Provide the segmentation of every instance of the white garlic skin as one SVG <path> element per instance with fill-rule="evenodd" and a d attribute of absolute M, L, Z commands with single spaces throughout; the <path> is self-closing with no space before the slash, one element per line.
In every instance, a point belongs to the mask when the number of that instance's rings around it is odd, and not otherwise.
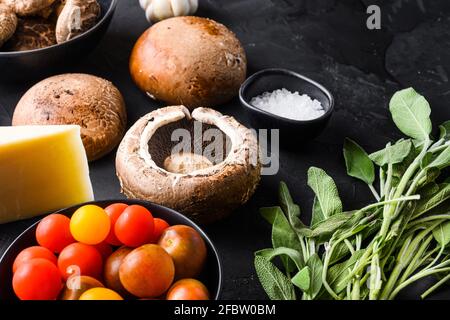
<path fill-rule="evenodd" d="M 139 0 L 141 8 L 145 10 L 145 14 L 148 21 L 154 23 L 171 17 L 193 15 L 197 11 L 198 7 L 198 0 Z"/>

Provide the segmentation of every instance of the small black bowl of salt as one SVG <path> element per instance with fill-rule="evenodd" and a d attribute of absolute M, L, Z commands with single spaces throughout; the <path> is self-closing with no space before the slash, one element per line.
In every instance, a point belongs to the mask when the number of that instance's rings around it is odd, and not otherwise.
<path fill-rule="evenodd" d="M 304 76 L 292 71 L 283 69 L 265 69 L 252 75 L 242 84 L 239 94 L 241 103 L 246 109 L 252 121 L 252 126 L 256 129 L 280 129 L 280 141 L 283 145 L 294 146 L 299 142 L 311 140 L 321 133 L 328 123 L 334 108 L 334 100 L 332 94 L 322 85 Z"/>

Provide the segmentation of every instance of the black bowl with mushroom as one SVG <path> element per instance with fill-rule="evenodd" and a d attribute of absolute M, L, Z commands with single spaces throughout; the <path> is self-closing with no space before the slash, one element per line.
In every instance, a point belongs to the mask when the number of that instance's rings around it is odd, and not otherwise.
<path fill-rule="evenodd" d="M 82 1 L 78 0 L 48 0 L 52 5 L 43 9 L 38 8 L 30 13 L 23 12 L 24 8 L 16 7 L 21 3 L 10 0 L 3 0 L 0 6 L 0 19 L 2 19 L 2 14 L 11 26 L 0 29 L 0 83 L 42 78 L 48 75 L 60 72 L 61 67 L 69 65 L 90 53 L 98 44 L 108 28 L 117 5 L 118 0 L 94 0 Z M 9 9 L 13 11 L 13 16 L 6 11 L 9 2 Z M 72 10 L 71 6 L 72 2 L 76 10 Z M 16 31 L 11 35 L 11 27 Z M 60 1 L 65 1 L 65 4 L 60 5 Z M 2 33 L 5 28 L 5 34 Z"/>

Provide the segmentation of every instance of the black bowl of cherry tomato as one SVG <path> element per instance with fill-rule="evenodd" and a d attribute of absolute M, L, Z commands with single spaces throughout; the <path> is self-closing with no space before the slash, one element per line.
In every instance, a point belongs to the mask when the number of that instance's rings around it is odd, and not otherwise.
<path fill-rule="evenodd" d="M 0 300 L 112 300 L 141 299 L 194 300 L 219 299 L 222 286 L 222 264 L 217 251 L 210 239 L 203 230 L 188 218 L 173 210 L 150 202 L 135 200 L 112 200 L 90 202 L 60 210 L 45 217 L 31 226 L 15 239 L 0 259 Z"/>

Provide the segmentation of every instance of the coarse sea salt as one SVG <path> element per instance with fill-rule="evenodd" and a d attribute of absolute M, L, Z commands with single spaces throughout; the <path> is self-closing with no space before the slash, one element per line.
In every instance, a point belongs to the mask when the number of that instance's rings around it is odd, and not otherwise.
<path fill-rule="evenodd" d="M 294 120 L 310 120 L 318 118 L 323 115 L 325 111 L 320 102 L 314 98 L 314 100 L 306 94 L 299 95 L 299 92 L 291 92 L 284 88 L 269 92 L 265 92 L 259 96 L 253 97 L 250 103 L 254 106 L 260 109 L 279 116 L 282 117 Z"/>

